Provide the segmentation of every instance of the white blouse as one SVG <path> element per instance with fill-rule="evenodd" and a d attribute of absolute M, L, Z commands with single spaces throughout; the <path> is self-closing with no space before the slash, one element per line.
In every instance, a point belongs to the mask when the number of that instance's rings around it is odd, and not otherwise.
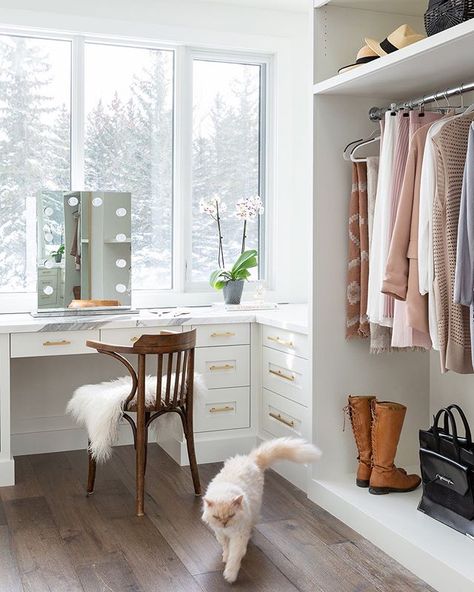
<path fill-rule="evenodd" d="M 368 296 L 367 313 L 371 323 L 375 323 L 384 326 L 392 326 L 394 318 L 388 318 L 384 314 L 385 295 L 381 293 L 389 247 L 390 202 L 393 177 L 393 162 L 396 136 L 395 132 L 396 124 L 396 119 L 388 110 L 385 114 L 385 122 L 379 164 L 379 171 L 373 228 L 373 233 L 370 251 Z"/>
<path fill-rule="evenodd" d="M 418 239 L 418 256 L 419 290 L 422 295 L 428 294 L 428 308 L 429 330 L 433 349 L 439 350 L 439 344 L 434 289 L 434 261 L 432 236 L 433 220 L 433 204 L 436 192 L 436 164 L 434 148 L 432 140 L 447 120 L 443 119 L 433 124 L 428 131 L 424 152 L 420 186 L 419 224 Z"/>

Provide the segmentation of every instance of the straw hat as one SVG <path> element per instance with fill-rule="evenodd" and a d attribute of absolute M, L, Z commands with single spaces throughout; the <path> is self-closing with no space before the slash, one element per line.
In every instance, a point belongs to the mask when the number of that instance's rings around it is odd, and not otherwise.
<path fill-rule="evenodd" d="M 340 68 L 338 72 L 341 73 L 348 71 L 361 65 L 372 61 L 381 57 L 376 53 L 369 47 L 366 45 L 361 48 L 357 54 L 357 57 L 355 63 Z"/>
<path fill-rule="evenodd" d="M 408 46 L 425 38 L 425 35 L 417 34 L 409 25 L 405 24 L 401 26 L 380 43 L 375 40 L 368 38 L 365 39 L 366 44 L 379 56 L 384 56 L 391 53 Z"/>

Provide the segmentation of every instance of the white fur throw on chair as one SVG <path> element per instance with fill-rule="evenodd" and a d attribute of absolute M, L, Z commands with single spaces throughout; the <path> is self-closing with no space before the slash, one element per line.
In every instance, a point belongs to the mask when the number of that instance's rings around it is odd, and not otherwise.
<path fill-rule="evenodd" d="M 130 376 L 126 376 L 97 384 L 84 385 L 75 390 L 66 410 L 78 423 L 86 428 L 90 443 L 90 451 L 97 462 L 102 462 L 108 459 L 112 452 L 112 447 L 117 441 L 119 423 L 124 413 L 123 407 L 131 391 L 132 383 Z M 146 404 L 154 404 L 156 396 L 156 377 L 147 375 L 145 385 L 145 398 Z M 195 373 L 194 382 L 194 401 L 205 399 L 206 387 L 201 375 Z M 173 373 L 171 381 L 171 391 L 172 393 L 175 375 Z M 166 376 L 163 376 L 163 387 L 165 387 Z"/>

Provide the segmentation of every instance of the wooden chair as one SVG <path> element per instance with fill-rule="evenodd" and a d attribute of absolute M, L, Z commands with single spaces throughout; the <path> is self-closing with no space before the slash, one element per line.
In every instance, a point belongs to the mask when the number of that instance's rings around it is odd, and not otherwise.
<path fill-rule="evenodd" d="M 132 387 L 124 406 L 124 417 L 131 425 L 136 453 L 136 516 L 144 516 L 144 487 L 147 453 L 148 429 L 152 422 L 165 413 L 174 412 L 180 416 L 186 441 L 195 495 L 201 495 L 201 489 L 194 444 L 193 423 L 194 358 L 196 337 L 196 330 L 182 333 L 164 333 L 157 335 L 143 335 L 131 346 L 114 345 L 95 341 L 87 341 L 87 346 L 116 359 L 126 367 L 132 378 Z M 157 355 L 156 390 L 156 400 L 153 405 L 145 405 L 145 385 L 147 362 L 149 358 Z M 96 473 L 96 463 L 89 451 L 89 470 L 87 490 L 89 495 L 93 493 Z M 137 372 L 128 360 L 122 354 L 135 354 L 138 358 Z M 127 412 L 136 412 L 136 423 L 130 416 Z"/>

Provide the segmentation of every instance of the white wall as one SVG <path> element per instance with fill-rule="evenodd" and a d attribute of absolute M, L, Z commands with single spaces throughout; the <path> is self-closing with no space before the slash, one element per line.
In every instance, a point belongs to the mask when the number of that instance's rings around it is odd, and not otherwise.
<path fill-rule="evenodd" d="M 275 166 L 273 184 L 274 201 L 268 211 L 275 222 L 270 246 L 274 263 L 273 286 L 275 290 L 271 296 L 279 301 L 304 302 L 308 300 L 310 262 L 309 258 L 311 186 L 311 117 L 311 34 L 308 15 L 311 4 L 308 0 L 308 12 L 301 11 L 301 2 L 296 3 L 297 12 L 288 11 L 289 3 L 285 3 L 286 10 L 273 10 L 213 2 L 182 0 L 40 0 L 2 0 L 0 7 L 0 24 L 83 33 L 141 38 L 205 47 L 258 51 L 275 55 L 276 73 L 276 95 L 274 125 L 275 137 Z M 215 294 L 201 295 L 181 295 L 174 303 L 202 303 L 216 299 Z M 171 304 L 163 300 L 154 304 Z"/>
<path fill-rule="evenodd" d="M 440 369 L 439 355 L 435 352 L 432 352 L 430 360 L 430 415 L 433 416 L 440 408 L 452 403 L 456 403 L 462 407 L 466 414 L 470 425 L 474 428 L 474 376 L 456 374 L 452 372 L 442 375 Z"/>

